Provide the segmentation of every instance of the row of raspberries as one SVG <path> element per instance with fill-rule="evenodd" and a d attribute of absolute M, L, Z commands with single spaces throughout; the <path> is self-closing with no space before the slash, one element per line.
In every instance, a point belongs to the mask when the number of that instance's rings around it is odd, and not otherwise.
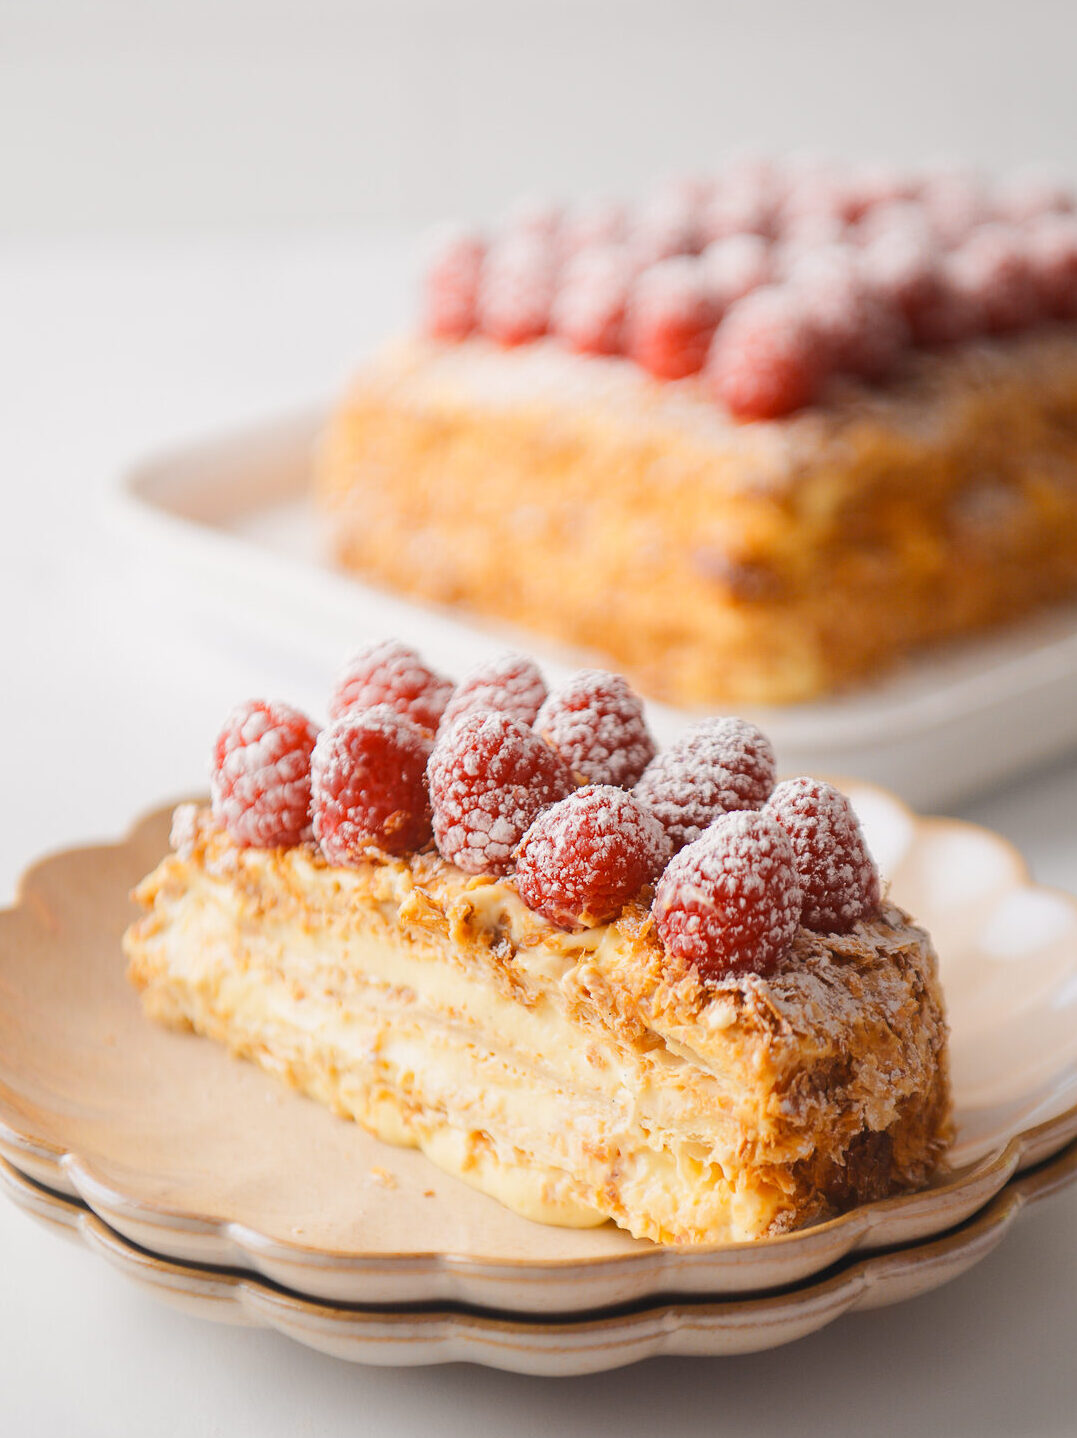
<path fill-rule="evenodd" d="M 1050 179 L 1028 174 L 992 188 L 972 173 L 955 169 L 908 174 L 758 162 L 736 166 L 715 180 L 686 180 L 668 185 L 635 211 L 607 203 L 570 211 L 537 202 L 516 207 L 491 236 L 460 229 L 442 233 L 424 276 L 423 326 L 433 337 L 457 341 L 477 331 L 504 345 L 520 345 L 549 334 L 581 354 L 625 355 L 657 378 L 674 380 L 701 373 L 709 393 L 733 415 L 746 420 L 781 416 L 816 400 L 831 375 L 842 373 L 870 381 L 885 379 L 912 346 L 941 346 L 982 335 L 1013 333 L 1050 319 L 1077 319 L 1077 218 L 1073 193 Z"/>
<path fill-rule="evenodd" d="M 569 929 L 608 921 L 653 886 L 656 928 L 666 947 L 710 978 L 733 972 L 769 972 L 788 949 L 799 924 L 820 932 L 846 932 L 879 906 L 878 877 L 848 800 L 829 785 L 806 778 L 775 785 L 775 759 L 767 737 L 743 719 L 702 720 L 668 750 L 657 754 L 639 699 L 620 676 L 583 670 L 551 693 L 531 659 L 512 654 L 476 668 L 455 687 L 399 642 L 385 642 L 357 653 L 340 673 L 329 703 L 330 723 L 321 732 L 307 716 L 285 704 L 253 700 L 233 710 L 215 744 L 211 792 L 215 817 L 240 845 L 271 848 L 315 841 L 331 865 L 358 864 L 372 853 L 405 854 L 430 846 L 467 874 L 509 877 L 529 909 Z"/>

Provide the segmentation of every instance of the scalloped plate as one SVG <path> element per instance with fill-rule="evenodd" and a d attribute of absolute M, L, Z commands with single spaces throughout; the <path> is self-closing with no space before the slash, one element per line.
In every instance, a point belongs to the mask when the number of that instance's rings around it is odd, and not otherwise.
<path fill-rule="evenodd" d="M 658 1294 L 711 1295 L 756 1292 L 800 1282 L 858 1251 L 922 1241 L 970 1218 L 1017 1173 L 1057 1151 L 1077 1134 L 1077 900 L 1033 885 L 1017 853 L 995 834 L 953 821 L 917 818 L 895 799 L 870 785 L 846 784 L 895 897 L 930 927 L 940 951 L 952 1025 L 952 1061 L 959 1133 L 951 1170 L 919 1193 L 870 1204 L 812 1228 L 755 1243 L 708 1247 L 652 1246 L 610 1226 L 585 1231 L 530 1223 L 437 1169 L 417 1152 L 388 1147 L 210 1042 L 149 1023 L 126 980 L 118 940 L 131 915 L 127 891 L 166 851 L 169 809 L 151 815 L 121 844 L 70 851 L 42 861 L 25 877 L 18 906 L 0 915 L 0 1152 L 22 1172 L 85 1203 L 131 1242 L 172 1259 L 246 1269 L 312 1298 L 349 1303 L 452 1302 L 517 1313 L 567 1313 L 644 1301 Z"/>
<path fill-rule="evenodd" d="M 729 1356 L 773 1348 L 819 1330 L 844 1313 L 891 1305 L 930 1291 L 961 1275 L 994 1250 L 1024 1207 L 1077 1181 L 1077 1142 L 1035 1170 L 1007 1184 L 980 1213 L 940 1239 L 845 1263 L 824 1280 L 777 1295 L 709 1303 L 674 1301 L 632 1310 L 557 1321 L 537 1321 L 457 1309 L 390 1310 L 327 1305 L 292 1294 L 251 1275 L 179 1263 L 136 1248 L 83 1205 L 39 1186 L 0 1159 L 0 1187 L 26 1211 L 96 1251 L 119 1270 L 176 1307 L 214 1321 L 268 1327 L 315 1349 L 355 1362 L 396 1366 L 465 1361 L 532 1375 L 567 1376 L 609 1370 L 653 1356 Z"/>

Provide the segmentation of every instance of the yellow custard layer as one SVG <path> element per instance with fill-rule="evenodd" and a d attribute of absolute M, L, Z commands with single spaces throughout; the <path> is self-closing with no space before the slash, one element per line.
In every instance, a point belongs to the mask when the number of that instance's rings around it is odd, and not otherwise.
<path fill-rule="evenodd" d="M 532 1219 L 582 1226 L 612 1219 L 636 1235 L 660 1241 L 729 1241 L 779 1231 L 854 1201 L 922 1183 L 945 1146 L 948 1118 L 944 1024 L 933 951 L 925 935 L 894 908 L 842 940 L 801 933 L 788 960 L 768 981 L 752 976 L 709 988 L 663 953 L 645 909 L 632 905 L 617 922 L 569 935 L 529 913 L 508 883 L 469 878 L 433 855 L 372 859 L 355 869 L 329 867 L 311 850 L 239 850 L 203 813 L 185 815 L 182 843 L 135 892 L 147 911 L 124 938 L 132 977 L 151 1016 L 213 1036 L 388 1141 L 419 1146 L 432 1161 Z"/>

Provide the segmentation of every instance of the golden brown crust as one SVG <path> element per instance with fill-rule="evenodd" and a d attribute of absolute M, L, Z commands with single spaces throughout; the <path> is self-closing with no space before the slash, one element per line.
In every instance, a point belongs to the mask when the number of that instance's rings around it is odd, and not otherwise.
<path fill-rule="evenodd" d="M 497 1162 L 544 1175 L 581 1211 L 604 1214 L 643 1236 L 679 1241 L 720 1237 L 721 1217 L 741 1202 L 741 1236 L 787 1228 L 865 1199 L 922 1185 L 950 1138 L 945 1025 L 934 953 L 926 936 L 893 906 L 843 939 L 799 932 L 792 952 L 773 975 L 738 977 L 710 987 L 664 952 L 643 905 L 630 905 L 616 924 L 568 935 L 528 911 L 506 883 L 468 878 L 433 854 L 371 858 L 356 869 L 332 869 L 312 850 L 239 850 L 203 811 L 186 815 L 181 846 L 135 892 L 147 912 L 126 936 L 131 978 L 158 1019 L 189 1022 L 380 1133 L 387 1105 L 394 1114 L 391 1137 L 433 1149 L 440 1130 L 455 1129 L 489 1188 Z M 479 1078 L 460 1116 L 451 1109 L 459 1094 L 424 1089 L 414 1073 L 404 1084 L 374 1037 L 350 1058 L 332 1023 L 372 1008 L 384 1008 L 378 1032 L 401 1034 L 410 1024 L 433 1045 L 442 1025 L 454 1049 L 463 1045 Z M 546 1140 L 520 1131 L 502 1112 L 499 1085 L 532 1055 L 534 1036 L 545 1055 L 533 1079 L 537 1103 L 547 1082 L 566 1114 L 584 1116 L 576 1149 L 560 1133 L 541 1156 L 529 1146 Z M 361 934 L 419 963 L 371 996 L 370 976 L 348 947 Z M 261 995 L 281 996 L 292 1014 L 305 1003 L 334 1020 L 319 1033 L 262 1015 Z M 434 965 L 459 973 L 464 984 L 421 992 Z M 502 1044 L 483 1027 L 526 1025 Z M 236 979 L 251 978 L 258 1002 L 237 996 Z M 485 1020 L 484 993 L 507 1006 Z M 185 941 L 193 914 L 211 925 Z M 190 952 L 215 949 L 214 962 Z"/>
<path fill-rule="evenodd" d="M 381 583 L 436 601 L 460 604 L 605 653 L 648 691 L 677 702 L 783 702 L 808 698 L 868 675 L 916 645 L 1000 622 L 1077 590 L 1077 330 L 1059 325 L 1002 342 L 977 342 L 946 355 L 916 353 L 901 378 L 877 393 L 850 384 L 833 392 L 828 403 L 780 421 L 736 425 L 717 410 L 694 381 L 656 382 L 626 361 L 585 359 L 541 343 L 506 352 L 480 339 L 449 347 L 419 340 L 394 349 L 361 376 L 334 417 L 320 447 L 316 488 L 342 563 Z"/>

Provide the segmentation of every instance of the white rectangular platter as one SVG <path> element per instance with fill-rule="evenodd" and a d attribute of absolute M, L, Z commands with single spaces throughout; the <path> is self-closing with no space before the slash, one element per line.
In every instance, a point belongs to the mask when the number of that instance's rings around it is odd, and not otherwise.
<path fill-rule="evenodd" d="M 289 672 L 317 673 L 326 693 L 334 667 L 359 644 L 393 635 L 413 644 L 434 664 L 453 675 L 510 646 L 534 652 L 553 679 L 584 663 L 602 666 L 601 656 L 567 651 L 535 636 L 425 605 L 361 584 L 330 564 L 327 541 L 309 498 L 311 454 L 323 415 L 307 412 L 152 457 L 124 477 L 115 494 L 117 516 L 147 559 L 186 571 L 192 592 L 251 641 L 279 652 L 283 683 Z M 1077 606 L 1067 606 L 988 638 L 951 645 L 911 662 L 878 683 L 825 702 L 753 711 L 750 716 L 772 737 L 782 771 L 853 774 L 886 785 L 918 808 L 935 811 L 1077 745 Z M 650 703 L 650 721 L 660 741 L 667 742 L 700 713 Z"/>

